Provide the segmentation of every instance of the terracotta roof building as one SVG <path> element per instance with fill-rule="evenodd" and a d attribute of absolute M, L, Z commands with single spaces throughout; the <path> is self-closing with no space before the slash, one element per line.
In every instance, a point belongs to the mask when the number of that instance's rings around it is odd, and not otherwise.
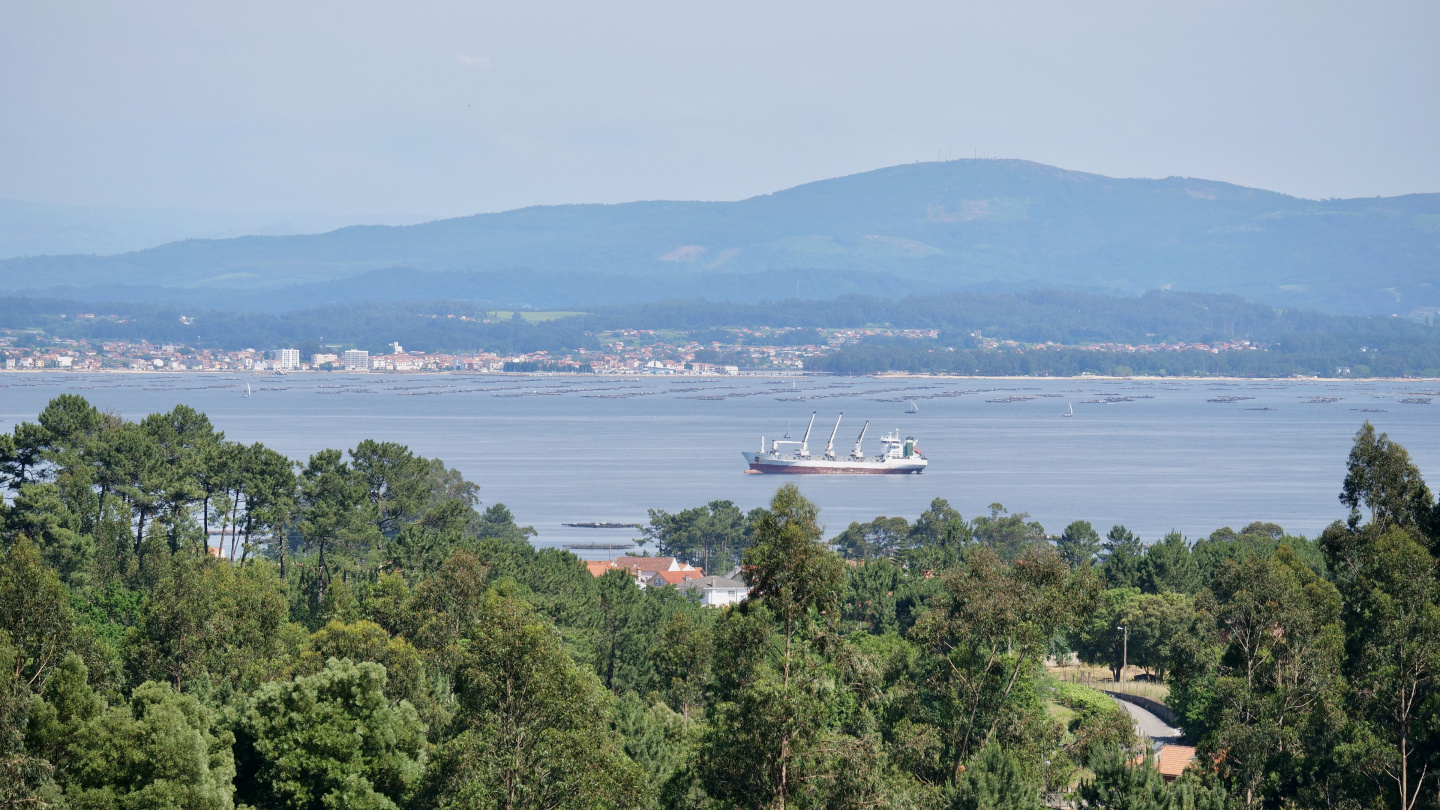
<path fill-rule="evenodd" d="M 1194 759 L 1196 750 L 1193 746 L 1173 745 L 1163 745 L 1156 760 L 1156 766 L 1165 782 L 1172 782 L 1181 775 Z"/>
<path fill-rule="evenodd" d="M 606 560 L 598 561 L 586 561 L 586 565 L 589 572 L 593 577 L 597 577 L 603 576 L 608 570 L 617 570 L 620 568 L 614 562 Z"/>

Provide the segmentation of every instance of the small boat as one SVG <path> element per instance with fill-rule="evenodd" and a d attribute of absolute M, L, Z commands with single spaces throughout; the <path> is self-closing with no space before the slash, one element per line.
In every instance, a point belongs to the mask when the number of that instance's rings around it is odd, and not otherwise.
<path fill-rule="evenodd" d="M 914 414 L 919 412 L 918 406 L 914 400 L 909 400 L 909 409 L 905 412 L 910 414 Z"/>
<path fill-rule="evenodd" d="M 1068 410 L 1067 412 L 1061 416 L 1067 418 L 1074 416 L 1073 405 L 1072 403 L 1067 402 L 1067 406 Z"/>

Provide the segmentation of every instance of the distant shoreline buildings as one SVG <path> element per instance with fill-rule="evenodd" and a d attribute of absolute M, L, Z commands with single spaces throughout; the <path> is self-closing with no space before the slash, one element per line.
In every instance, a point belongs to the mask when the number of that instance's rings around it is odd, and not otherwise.
<path fill-rule="evenodd" d="M 56 338 L 42 344 L 31 336 L 21 343 L 13 333 L 0 330 L 0 356 L 5 370 L 121 371 L 196 371 L 396 373 L 427 372 L 617 374 L 675 376 L 734 376 L 744 373 L 805 373 L 809 362 L 871 338 L 931 341 L 938 339 L 937 330 L 865 328 L 827 330 L 818 343 L 788 345 L 782 340 L 786 330 L 735 330 L 735 343 L 703 343 L 654 331 L 622 329 L 600 335 L 598 349 L 581 348 L 568 351 L 430 353 L 405 349 L 399 341 L 390 344 L 391 352 L 376 354 L 357 348 L 331 347 L 302 357 L 301 348 L 223 350 L 192 347 L 177 343 L 154 344 L 144 340 L 112 340 L 96 341 Z M 1265 349 L 1262 344 L 1239 340 L 1218 343 L 1098 344 L 1087 345 L 1031 344 L 983 337 L 972 334 L 976 349 L 991 351 L 1046 352 L 1064 350 L 1121 354 L 1148 352 L 1239 352 Z"/>

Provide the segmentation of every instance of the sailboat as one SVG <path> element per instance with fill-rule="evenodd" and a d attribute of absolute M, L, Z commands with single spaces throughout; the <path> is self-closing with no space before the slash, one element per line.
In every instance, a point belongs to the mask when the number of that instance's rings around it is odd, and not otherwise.
<path fill-rule="evenodd" d="M 1073 405 L 1072 403 L 1067 402 L 1067 406 L 1068 410 L 1066 414 L 1062 414 L 1062 417 L 1068 418 L 1074 416 Z"/>
<path fill-rule="evenodd" d="M 913 414 L 920 412 L 918 406 L 914 400 L 909 400 L 910 408 L 905 412 Z"/>
<path fill-rule="evenodd" d="M 252 393 L 250 383 L 247 382 L 246 392 L 243 397 L 250 397 Z"/>

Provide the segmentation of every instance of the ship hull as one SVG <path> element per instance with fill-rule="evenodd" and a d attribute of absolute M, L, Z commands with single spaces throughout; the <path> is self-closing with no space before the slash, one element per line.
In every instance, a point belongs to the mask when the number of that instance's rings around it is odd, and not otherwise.
<path fill-rule="evenodd" d="M 922 473 L 929 463 L 923 458 L 850 461 L 815 459 L 768 458 L 758 453 L 743 453 L 748 463 L 749 471 L 753 473 L 770 474 L 843 475 L 889 475 Z"/>

